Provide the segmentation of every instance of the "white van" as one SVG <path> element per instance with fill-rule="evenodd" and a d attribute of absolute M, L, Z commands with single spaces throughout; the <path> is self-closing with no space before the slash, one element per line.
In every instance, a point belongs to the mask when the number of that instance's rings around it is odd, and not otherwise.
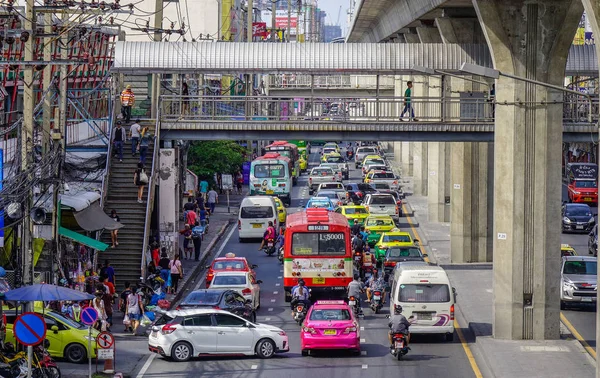
<path fill-rule="evenodd" d="M 390 311 L 393 315 L 395 305 L 402 305 L 403 313 L 407 318 L 414 316 L 414 321 L 410 327 L 410 332 L 416 334 L 445 334 L 446 341 L 452 341 L 454 332 L 455 289 L 451 286 L 446 272 L 440 266 L 408 263 L 401 263 L 396 265 L 390 280 L 391 292 Z"/>
<path fill-rule="evenodd" d="M 238 221 L 239 241 L 243 243 L 246 239 L 253 238 L 262 238 L 268 226 L 268 222 L 272 221 L 277 231 L 279 226 L 278 221 L 278 215 L 276 203 L 272 197 L 268 196 L 248 196 L 243 199 L 239 211 Z"/>

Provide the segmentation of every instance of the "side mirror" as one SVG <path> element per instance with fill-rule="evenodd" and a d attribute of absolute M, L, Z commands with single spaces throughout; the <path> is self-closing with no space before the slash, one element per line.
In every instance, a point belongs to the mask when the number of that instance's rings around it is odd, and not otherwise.
<path fill-rule="evenodd" d="M 55 325 L 51 327 L 51 329 L 55 334 L 58 333 L 59 329 L 58 326 Z"/>
<path fill-rule="evenodd" d="M 247 299 L 246 301 L 245 299 L 245 304 L 252 304 L 252 300 L 251 299 Z"/>
<path fill-rule="evenodd" d="M 256 282 L 257 284 L 261 284 L 264 282 L 261 280 L 257 280 Z"/>
<path fill-rule="evenodd" d="M 44 348 L 46 348 L 46 349 L 50 347 L 50 341 L 48 339 L 44 339 L 43 344 Z"/>
<path fill-rule="evenodd" d="M 454 300 L 455 303 L 457 301 L 457 299 L 456 299 L 458 295 L 455 288 L 453 286 L 452 289 Z"/>
<path fill-rule="evenodd" d="M 203 268 L 208 269 L 210 268 L 210 265 L 207 265 Z"/>
<path fill-rule="evenodd" d="M 423 257 L 428 257 L 428 255 L 429 254 L 425 253 L 424 252 Z"/>
<path fill-rule="evenodd" d="M 390 315 L 386 315 L 385 318 L 389 319 L 391 316 Z"/>
<path fill-rule="evenodd" d="M 255 327 L 252 323 L 248 322 L 246 322 L 245 325 L 245 327 L 250 328 L 255 328 Z"/>
<path fill-rule="evenodd" d="M 252 264 L 251 267 L 253 269 L 257 268 L 259 266 L 255 264 Z"/>
<path fill-rule="evenodd" d="M 419 239 L 413 239 L 415 245 L 416 243 L 417 245 L 421 243 L 420 242 Z"/>

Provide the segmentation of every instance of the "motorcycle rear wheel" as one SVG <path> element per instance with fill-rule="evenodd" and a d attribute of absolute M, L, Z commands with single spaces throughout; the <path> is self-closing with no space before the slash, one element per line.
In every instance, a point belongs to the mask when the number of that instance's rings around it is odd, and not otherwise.
<path fill-rule="evenodd" d="M 61 374 L 60 370 L 56 367 L 52 366 L 53 367 L 43 368 L 43 376 L 49 378 L 61 378 Z"/>

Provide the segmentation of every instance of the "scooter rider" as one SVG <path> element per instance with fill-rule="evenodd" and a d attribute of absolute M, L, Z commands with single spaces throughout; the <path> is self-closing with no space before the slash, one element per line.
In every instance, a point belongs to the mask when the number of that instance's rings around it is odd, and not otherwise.
<path fill-rule="evenodd" d="M 347 287 L 348 294 L 348 298 L 352 297 L 353 296 L 355 297 L 357 301 L 355 302 L 359 303 L 360 297 L 360 296 L 364 291 L 364 285 L 361 281 L 360 283 L 360 278 L 359 274 L 354 274 L 353 279 L 354 277 L 353 281 L 350 282 Z"/>
<path fill-rule="evenodd" d="M 276 240 L 276 231 L 272 221 L 268 221 L 268 226 L 265 232 L 264 231 L 263 239 L 260 246 L 259 251 L 263 250 L 264 247 L 268 239 Z"/>
<path fill-rule="evenodd" d="M 297 286 L 292 289 L 292 299 L 291 303 L 292 315 L 294 309 L 296 305 L 300 302 L 304 303 L 304 304 L 307 309 L 310 307 L 311 303 L 309 299 L 310 295 L 310 291 L 305 285 L 304 279 L 300 279 Z"/>
<path fill-rule="evenodd" d="M 367 293 L 367 302 L 371 302 L 372 291 L 378 290 L 382 292 L 382 298 L 381 305 L 385 304 L 386 293 L 385 289 L 386 285 L 383 276 L 377 277 L 378 273 L 376 268 L 372 275 L 367 282 L 366 295 Z"/>
<path fill-rule="evenodd" d="M 400 333 L 405 335 L 405 347 L 408 347 L 410 340 L 410 334 L 409 329 L 411 322 L 402 314 L 402 310 L 403 310 L 401 305 L 395 305 L 394 310 L 394 314 L 390 318 L 388 325 L 390 329 L 388 336 L 390 344 L 390 349 L 393 348 L 393 334 Z"/>

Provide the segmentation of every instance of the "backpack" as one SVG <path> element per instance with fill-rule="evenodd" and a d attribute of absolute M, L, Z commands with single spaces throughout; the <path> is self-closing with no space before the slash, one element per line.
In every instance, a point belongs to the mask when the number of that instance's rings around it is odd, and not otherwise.
<path fill-rule="evenodd" d="M 202 238 L 204 233 L 205 228 L 202 226 L 197 226 L 192 229 L 192 238 L 195 239 Z"/>

